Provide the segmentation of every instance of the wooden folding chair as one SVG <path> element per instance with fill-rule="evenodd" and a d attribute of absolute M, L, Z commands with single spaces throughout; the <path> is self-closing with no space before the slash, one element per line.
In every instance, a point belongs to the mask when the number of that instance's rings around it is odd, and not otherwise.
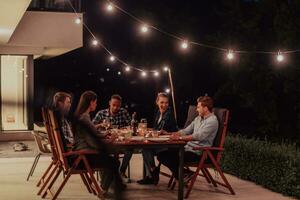
<path fill-rule="evenodd" d="M 230 193 L 234 195 L 235 193 L 233 189 L 226 178 L 220 166 L 220 162 L 222 154 L 224 150 L 223 146 L 225 141 L 226 133 L 227 135 L 227 130 L 229 115 L 229 110 L 220 108 L 215 108 L 213 111 L 217 117 L 219 122 L 219 128 L 212 147 L 198 147 L 193 149 L 197 150 L 201 150 L 202 154 L 199 162 L 193 163 L 185 163 L 185 167 L 195 167 L 196 169 L 191 179 L 187 183 L 187 191 L 184 198 L 188 198 L 191 191 L 196 180 L 197 176 L 204 176 L 207 182 L 213 184 L 216 188 L 218 184 L 219 185 L 223 186 L 229 189 Z M 207 169 L 211 168 L 217 171 L 221 177 L 223 181 L 223 183 L 217 180 L 216 181 Z M 173 189 L 176 183 L 176 182 L 172 176 L 169 182 L 169 186 Z M 202 174 L 199 174 L 201 170 Z"/>
<path fill-rule="evenodd" d="M 56 173 L 43 194 L 41 198 L 45 198 L 50 191 L 51 193 L 51 189 L 61 172 L 65 173 L 66 175 L 63 181 L 51 199 L 55 200 L 58 196 L 66 183 L 69 179 L 71 175 L 76 174 L 80 174 L 81 178 L 89 193 L 93 193 L 99 197 L 102 197 L 103 191 L 99 184 L 97 182 L 94 176 L 94 172 L 102 169 L 92 168 L 87 160 L 86 155 L 91 154 L 97 154 L 97 152 L 95 151 L 79 150 L 81 151 L 67 151 L 67 147 L 63 142 L 60 130 L 54 113 L 50 110 L 47 111 L 51 131 L 50 132 L 54 140 L 54 145 L 57 151 L 57 156 L 59 165 Z M 82 162 L 82 169 L 77 168 Z M 73 160 L 70 158 L 73 157 Z"/>
<path fill-rule="evenodd" d="M 40 195 L 43 191 L 46 186 L 53 176 L 55 172 L 58 168 L 60 165 L 57 154 L 57 151 L 54 144 L 54 139 L 52 136 L 51 131 L 48 114 L 48 110 L 46 108 L 42 108 L 42 114 L 43 120 L 46 130 L 52 154 L 52 160 L 50 164 L 40 179 L 37 184 L 37 187 L 41 186 L 40 189 L 37 194 Z"/>

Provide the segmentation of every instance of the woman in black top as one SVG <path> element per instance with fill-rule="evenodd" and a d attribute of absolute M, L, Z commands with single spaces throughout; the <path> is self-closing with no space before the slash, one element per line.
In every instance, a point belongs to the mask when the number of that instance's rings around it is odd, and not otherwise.
<path fill-rule="evenodd" d="M 154 122 L 153 127 L 153 129 L 159 131 L 174 132 L 178 131 L 177 123 L 171 108 L 169 105 L 169 98 L 168 94 L 164 93 L 158 93 L 156 100 L 156 104 L 158 109 L 156 113 Z M 140 184 L 157 184 L 159 180 L 159 168 L 155 166 L 154 156 L 158 153 L 167 149 L 146 149 L 142 151 L 143 158 L 146 171 L 146 176 L 145 178 L 138 181 L 136 181 Z"/>

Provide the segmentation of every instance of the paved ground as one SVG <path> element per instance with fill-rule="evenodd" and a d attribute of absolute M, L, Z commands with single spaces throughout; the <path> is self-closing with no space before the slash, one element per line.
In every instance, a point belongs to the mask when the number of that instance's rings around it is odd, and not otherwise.
<path fill-rule="evenodd" d="M 42 173 L 48 165 L 50 161 L 50 157 L 42 157 L 39 162 L 33 177 L 27 182 L 26 178 L 33 161 L 33 156 L 37 150 L 34 150 L 34 142 L 25 142 L 32 146 L 32 151 L 16 153 L 9 149 L 15 143 L 8 143 L 0 144 L 0 199 L 14 200 L 25 199 L 42 199 L 36 195 L 37 191 L 35 184 Z M 263 188 L 250 182 L 241 180 L 227 174 L 229 180 L 237 194 L 235 195 L 230 195 L 226 189 L 220 187 L 216 188 L 207 184 L 203 178 L 199 178 L 191 194 L 189 199 L 230 200 L 240 199 L 245 200 L 288 200 L 293 198 L 286 197 Z M 127 199 L 141 199 L 145 200 L 160 199 L 166 200 L 167 199 L 173 200 L 177 199 L 177 191 L 169 191 L 166 186 L 168 179 L 162 176 L 158 186 L 140 186 L 134 182 L 141 177 L 142 171 L 142 159 L 140 155 L 134 155 L 131 165 L 133 181 L 133 183 L 128 184 L 128 188 L 125 194 Z M 98 199 L 87 192 L 78 176 L 71 177 L 71 178 L 60 195 L 59 199 L 73 200 Z M 24 157 L 24 155 L 30 156 L 32 157 Z M 54 188 L 55 190 L 57 187 L 57 183 Z"/>

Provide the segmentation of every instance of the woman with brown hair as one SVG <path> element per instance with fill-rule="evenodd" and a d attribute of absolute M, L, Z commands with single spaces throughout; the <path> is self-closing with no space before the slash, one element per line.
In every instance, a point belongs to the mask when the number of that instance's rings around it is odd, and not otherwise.
<path fill-rule="evenodd" d="M 97 95 L 92 91 L 85 91 L 81 96 L 77 107 L 75 113 L 75 120 L 76 122 L 74 128 L 75 129 L 74 134 L 75 132 L 74 150 L 94 150 L 98 152 L 98 154 L 87 155 L 87 158 L 91 166 L 96 167 L 105 168 L 102 176 L 101 187 L 107 192 L 112 182 L 114 182 L 114 186 L 115 194 L 116 199 L 120 199 L 120 194 L 122 190 L 127 186 L 123 184 L 118 171 L 119 161 L 107 153 L 107 149 L 105 143 L 100 140 L 105 136 L 99 135 L 100 133 L 92 122 L 90 116 L 91 112 L 95 111 L 97 104 Z M 111 142 L 114 140 L 112 137 Z"/>

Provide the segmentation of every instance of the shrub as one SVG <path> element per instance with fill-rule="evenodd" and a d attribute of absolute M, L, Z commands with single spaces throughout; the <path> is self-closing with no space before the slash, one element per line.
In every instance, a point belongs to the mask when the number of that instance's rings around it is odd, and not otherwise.
<path fill-rule="evenodd" d="M 276 192 L 295 197 L 300 198 L 300 151 L 296 149 L 296 145 L 286 144 L 277 144 L 266 141 L 262 141 L 257 139 L 248 139 L 239 135 L 237 136 L 227 136 L 225 144 L 225 151 L 221 163 L 224 171 L 228 173 L 246 180 L 252 181 Z"/>

